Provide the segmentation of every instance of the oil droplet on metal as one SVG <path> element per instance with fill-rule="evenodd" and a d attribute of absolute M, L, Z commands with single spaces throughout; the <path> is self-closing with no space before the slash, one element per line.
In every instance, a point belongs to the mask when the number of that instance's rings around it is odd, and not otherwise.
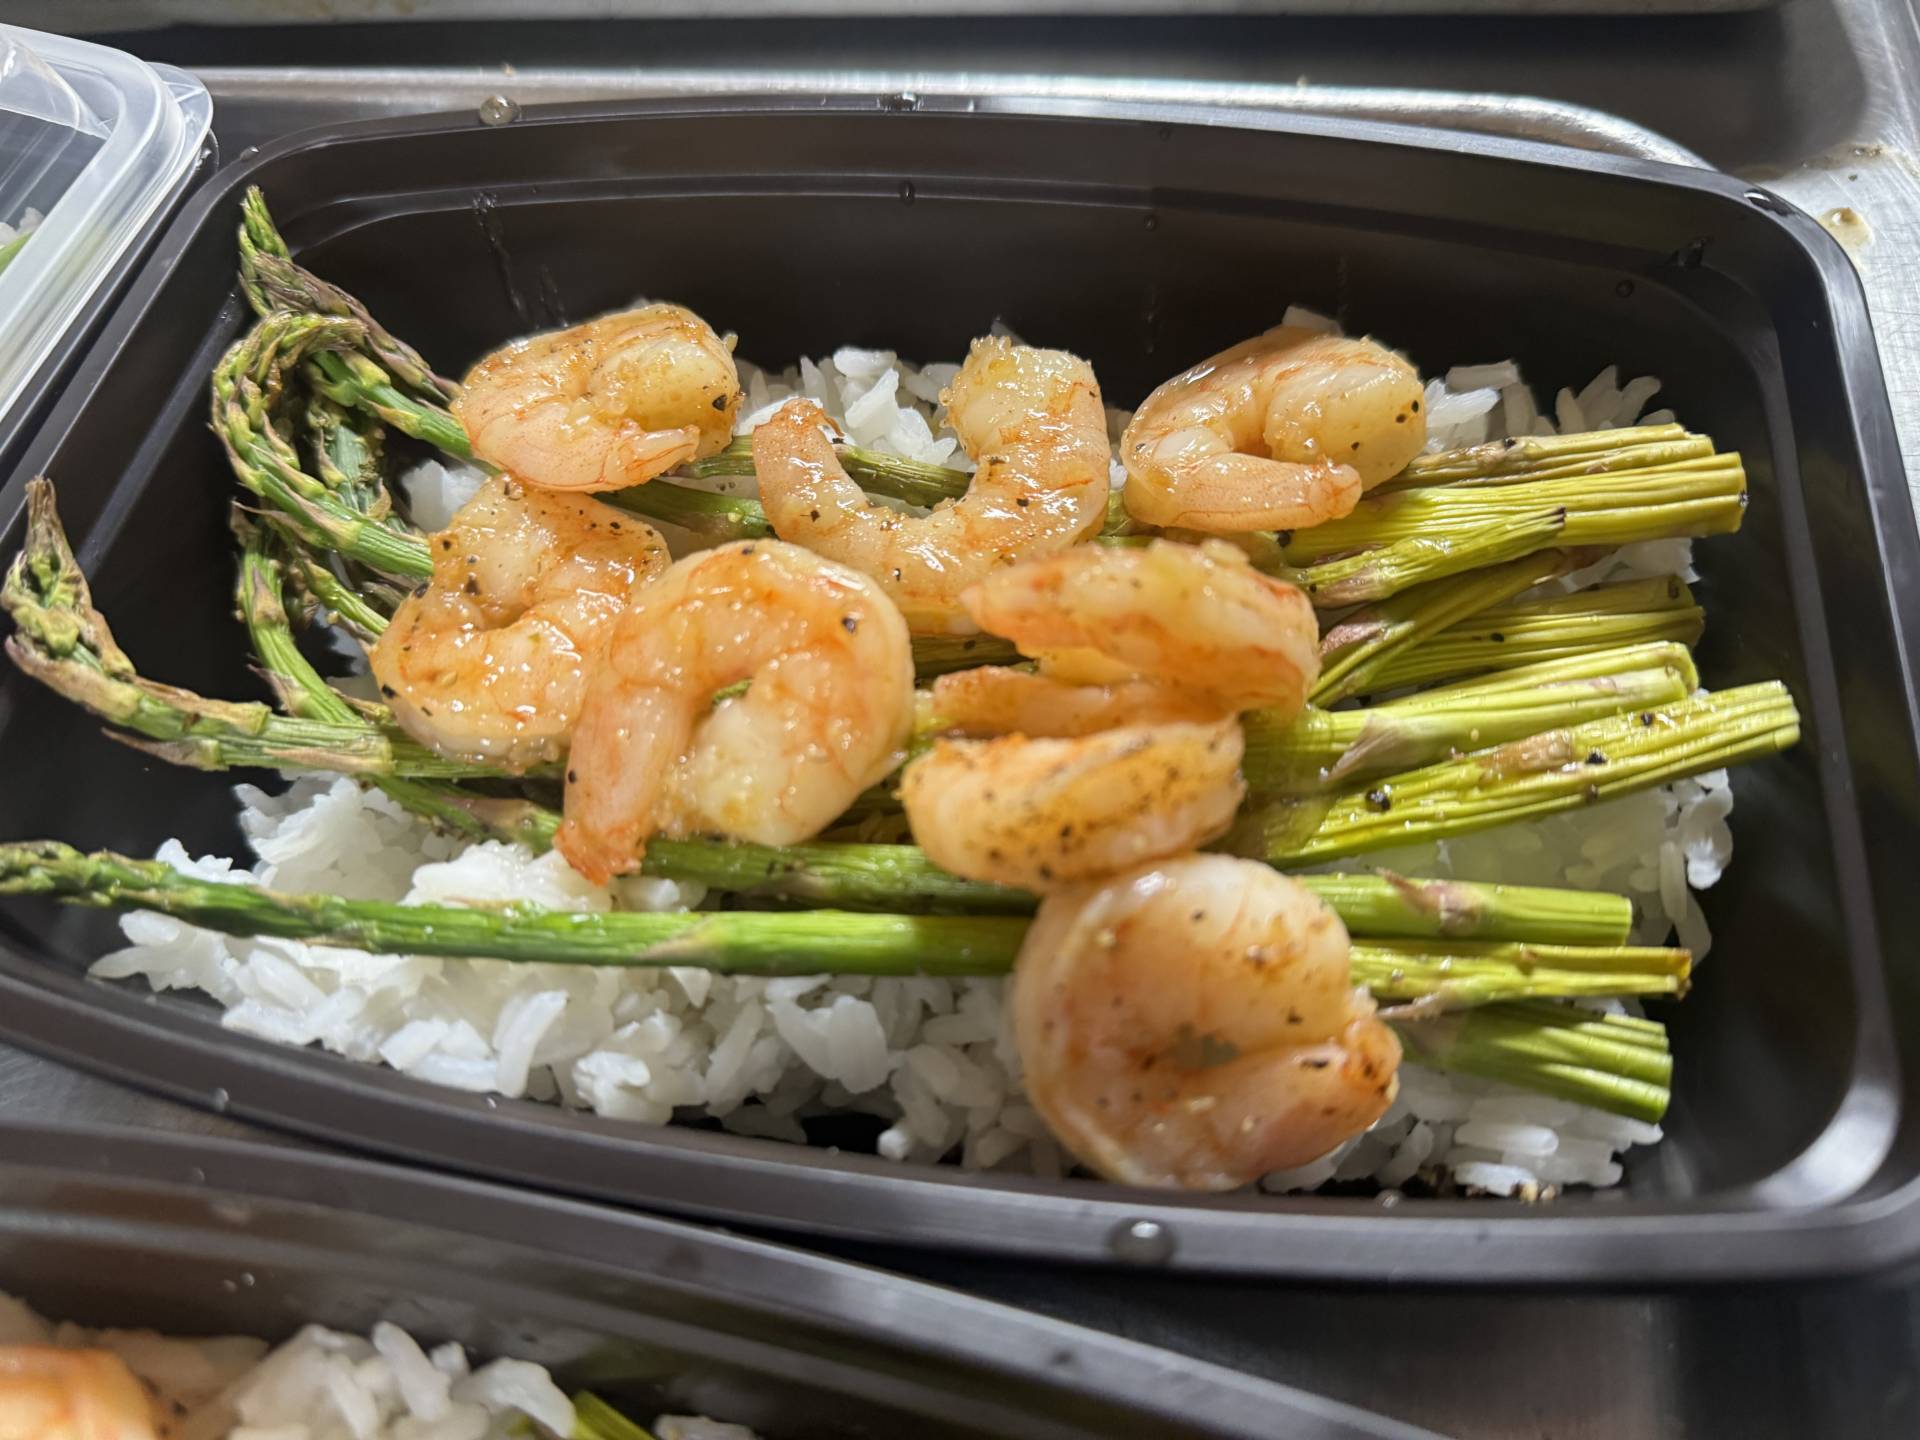
<path fill-rule="evenodd" d="M 1819 215 L 1820 223 L 1850 251 L 1856 253 L 1870 243 L 1873 237 L 1871 229 L 1863 215 L 1852 206 L 1838 206 Z"/>
<path fill-rule="evenodd" d="M 1115 1258 L 1127 1263 L 1146 1265 L 1164 1264 L 1172 1258 L 1176 1247 L 1173 1233 L 1165 1225 L 1151 1220 L 1121 1221 L 1110 1234 L 1109 1247 Z"/>
<path fill-rule="evenodd" d="M 495 94 L 484 99 L 478 107 L 478 116 L 482 123 L 489 126 L 497 126 L 509 124 L 520 118 L 521 110 L 517 103 L 505 95 Z"/>
<path fill-rule="evenodd" d="M 217 1087 L 210 1092 L 209 1101 L 211 1108 L 217 1113 L 225 1113 L 230 1107 L 231 1101 L 229 1092 L 224 1087 Z"/>

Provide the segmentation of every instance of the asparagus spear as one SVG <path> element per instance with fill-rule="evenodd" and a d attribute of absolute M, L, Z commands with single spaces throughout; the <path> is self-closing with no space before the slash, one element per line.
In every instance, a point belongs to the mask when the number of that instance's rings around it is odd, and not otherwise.
<path fill-rule="evenodd" d="M 1295 533 L 1285 548 L 1289 564 L 1306 565 L 1336 555 L 1410 539 L 1457 540 L 1501 519 L 1565 509 L 1566 522 L 1558 542 L 1570 546 L 1616 546 L 1646 539 L 1731 533 L 1739 528 L 1747 504 L 1745 473 L 1737 453 L 1689 459 L 1651 469 L 1553 479 L 1527 479 L 1489 486 L 1427 485 L 1364 497 L 1350 515 Z"/>
<path fill-rule="evenodd" d="M 1562 551 L 1543 551 L 1513 561 L 1426 583 L 1356 612 L 1327 629 L 1321 640 L 1322 671 L 1309 699 L 1322 707 L 1382 687 L 1378 677 L 1386 661 L 1426 637 L 1574 567 L 1578 558 Z"/>
<path fill-rule="evenodd" d="M 1548 945 L 1529 942 L 1437 942 L 1432 939 L 1391 941 L 1368 939 L 1354 942 L 1351 953 L 1354 979 L 1381 1001 L 1431 1000 L 1441 1008 L 1465 1008 L 1494 1001 L 1533 997 L 1680 996 L 1686 994 L 1692 957 L 1685 949 L 1614 946 L 1593 947 Z"/>
<path fill-rule="evenodd" d="M 844 469 L 864 490 L 926 508 L 964 496 L 972 477 L 969 472 L 872 450 L 841 441 L 835 447 Z M 698 478 L 755 475 L 750 436 L 741 436 L 718 453 L 683 466 L 681 473 Z"/>
<path fill-rule="evenodd" d="M 1567 515 L 1563 508 L 1540 513 L 1502 517 L 1463 532 L 1435 537 L 1412 536 L 1376 548 L 1298 568 L 1282 565 L 1260 567 L 1302 588 L 1317 609 L 1328 610 L 1384 599 L 1418 584 L 1520 558 L 1553 546 L 1566 528 Z"/>
<path fill-rule="evenodd" d="M 1618 713 L 1662 705 L 1683 699 L 1699 685 L 1690 656 L 1683 646 L 1655 644 L 1595 651 L 1565 660 L 1521 668 L 1358 709 L 1330 710 L 1311 708 L 1286 718 L 1255 710 L 1241 717 L 1246 746 L 1242 769 L 1252 794 L 1309 792 L 1423 765 L 1447 756 Z"/>
<path fill-rule="evenodd" d="M 239 235 L 241 285 L 256 314 L 263 318 L 276 311 L 309 312 L 351 320 L 363 328 L 365 350 L 415 394 L 448 403 L 459 393 L 456 384 L 435 374 L 418 353 L 381 326 L 359 300 L 292 261 L 289 248 L 273 223 L 259 187 L 250 187 L 242 202 L 242 220 Z"/>
<path fill-rule="evenodd" d="M 601 966 L 690 966 L 734 974 L 995 975 L 1011 970 L 1028 922 L 1013 916 L 908 916 L 836 911 L 628 912 L 570 913 L 521 904 L 482 908 L 362 901 L 321 894 L 300 895 L 184 875 L 163 862 L 133 860 L 107 852 L 86 854 L 56 841 L 0 845 L 0 894 L 48 895 L 81 906 L 157 911 L 232 936 L 272 936 L 378 952 Z M 1439 968 L 1425 991 L 1402 953 L 1362 943 L 1355 948 L 1355 979 L 1384 964 L 1396 995 L 1419 995 L 1439 1008 L 1490 1005 L 1458 1018 L 1429 1018 L 1409 1008 L 1396 1026 L 1423 1060 L 1528 1085 L 1533 1068 L 1541 1070 L 1541 1089 L 1612 1109 L 1658 1117 L 1668 1065 L 1663 1046 L 1642 1029 L 1618 1041 L 1596 1020 L 1557 1023 L 1494 1004 L 1502 995 L 1538 993 L 1543 972 L 1519 962 L 1501 971 L 1489 960 L 1470 976 Z"/>
<path fill-rule="evenodd" d="M 1715 454 L 1709 437 L 1692 434 L 1676 423 L 1546 436 L 1512 437 L 1415 458 L 1399 475 L 1389 479 L 1373 493 L 1432 484 L 1464 485 L 1509 483 L 1520 480 L 1567 478 L 1655 468 Z"/>
<path fill-rule="evenodd" d="M 917 676 L 923 680 L 982 665 L 1020 663 L 1023 658 L 1011 642 L 990 634 L 981 633 L 965 635 L 922 635 L 912 637 L 912 648 Z"/>
<path fill-rule="evenodd" d="M 1416 1022 L 1394 1024 L 1409 1058 L 1432 1067 L 1498 1080 L 1652 1123 L 1662 1119 L 1670 1099 L 1671 1065 L 1663 1029 L 1653 1022 L 1600 1014 L 1571 1005 L 1526 1003 L 1488 1006 Z"/>
<path fill-rule="evenodd" d="M 1026 922 L 1016 917 L 883 915 L 829 910 L 578 914 L 516 904 L 487 909 L 347 900 L 336 896 L 283 894 L 249 885 L 205 882 L 181 875 L 162 862 L 133 860 L 103 852 L 89 855 L 54 841 L 0 846 L 0 894 L 47 894 L 84 905 L 153 910 L 236 936 L 277 936 L 378 952 L 619 966 L 691 966 L 735 974 L 973 975 L 1002 973 L 1012 965 Z"/>
<path fill-rule="evenodd" d="M 215 370 L 212 383 L 212 420 L 241 484 L 265 502 L 276 521 L 301 542 L 317 550 L 331 550 L 387 575 L 415 581 L 431 574 L 431 563 L 425 542 L 357 509 L 348 498 L 302 469 L 293 445 L 277 430 L 273 414 L 280 404 L 288 371 L 319 348 L 352 344 L 364 332 L 357 322 L 307 315 L 273 314 L 264 319 L 228 351 Z"/>
<path fill-rule="evenodd" d="M 315 389 L 341 406 L 356 407 L 398 430 L 464 460 L 472 459 L 468 437 L 463 427 L 449 410 L 402 391 L 387 370 L 366 355 L 337 350 L 322 350 L 312 357 L 305 374 Z"/>
<path fill-rule="evenodd" d="M 1771 681 L 1692 697 L 1681 702 L 1552 731 L 1436 764 L 1327 798 L 1283 801 L 1245 813 L 1228 846 L 1285 865 L 1311 864 L 1393 845 L 1415 844 L 1553 814 L 1784 750 L 1799 739 L 1799 716 L 1785 685 Z"/>
<path fill-rule="evenodd" d="M 1691 646 L 1704 629 L 1704 614 L 1684 584 L 1671 576 L 1596 587 L 1552 600 L 1505 603 L 1470 616 L 1384 658 L 1369 678 L 1376 689 L 1387 690 L 1460 676 L 1582 657 L 1596 649 L 1662 642 Z"/>

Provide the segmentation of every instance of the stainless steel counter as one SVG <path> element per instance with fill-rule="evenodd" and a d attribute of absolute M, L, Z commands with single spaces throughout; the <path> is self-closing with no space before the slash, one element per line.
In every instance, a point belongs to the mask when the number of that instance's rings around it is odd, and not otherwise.
<path fill-rule="evenodd" d="M 227 155 L 303 125 L 428 109 L 473 110 L 495 93 L 525 104 L 562 99 L 771 89 L 1121 97 L 1307 110 L 1504 133 L 1685 163 L 1699 156 L 1768 185 L 1814 214 L 1838 216 L 1867 286 L 1911 476 L 1920 469 L 1920 185 L 1913 158 L 1920 148 L 1906 76 L 1920 75 L 1920 34 L 1907 1 L 1795 0 L 1761 14 L 1608 21 L 1307 21 L 1238 16 L 1170 20 L 776 21 L 737 30 L 716 24 L 338 27 L 326 30 L 162 32 L 121 37 L 130 49 L 197 68 L 216 96 L 218 132 Z M 1670 1440 L 1683 1435 L 1920 1434 L 1920 1291 L 1911 1275 L 1842 1290 L 1718 1291 L 1670 1296 L 1456 1293 L 1230 1285 L 1126 1273 L 1105 1275 L 880 1251 L 850 1254 L 1288 1381 L 1462 1436 Z M 17 1053 L 0 1052 L 0 1108 L 150 1127 L 248 1134 L 239 1123 L 118 1088 Z"/>

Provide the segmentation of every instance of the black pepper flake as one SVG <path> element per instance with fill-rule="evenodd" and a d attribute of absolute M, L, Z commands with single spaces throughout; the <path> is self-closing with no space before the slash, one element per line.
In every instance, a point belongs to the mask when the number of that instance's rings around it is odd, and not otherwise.
<path fill-rule="evenodd" d="M 1654 714 L 1650 712 L 1640 712 L 1639 720 L 1643 727 L 1651 727 L 1654 723 Z"/>
<path fill-rule="evenodd" d="M 1605 764 L 1605 757 L 1601 751 L 1594 750 L 1589 752 L 1586 758 L 1586 763 L 1590 766 L 1598 766 Z"/>
<path fill-rule="evenodd" d="M 742 546 L 739 553 L 743 556 L 754 554 L 755 546 L 749 543 Z"/>
<path fill-rule="evenodd" d="M 1286 1018 L 1289 1025 L 1299 1025 L 1303 1023 L 1303 1017 L 1299 1011 L 1295 1008 L 1289 1007 Z"/>
<path fill-rule="evenodd" d="M 569 768 L 566 773 L 566 778 L 569 783 L 578 783 L 578 777 L 576 769 Z"/>
<path fill-rule="evenodd" d="M 480 589 L 476 577 L 469 575 L 465 580 L 463 587 L 466 594 L 473 595 L 479 595 Z"/>
<path fill-rule="evenodd" d="M 1021 496 L 1016 498 L 1016 505 L 1020 508 L 1027 508 L 1030 503 L 1029 497 Z"/>
<path fill-rule="evenodd" d="M 1204 909 L 1194 909 L 1190 915 L 1190 920 L 1196 924 L 1202 921 L 1205 917 L 1205 913 Z"/>
<path fill-rule="evenodd" d="M 1418 413 L 1421 407 L 1421 403 L 1418 399 L 1411 402 L 1411 408 L 1413 412 Z"/>
<path fill-rule="evenodd" d="M 390 699 L 395 697 L 397 693 L 394 688 L 383 683 L 380 687 L 380 691 L 383 696 Z"/>
<path fill-rule="evenodd" d="M 469 566 L 477 566 L 478 559 L 478 555 L 468 555 L 465 562 Z"/>
<path fill-rule="evenodd" d="M 1404 424 L 1408 417 L 1405 412 L 1395 416 L 1395 424 Z"/>
<path fill-rule="evenodd" d="M 1367 803 L 1372 807 L 1381 812 L 1389 811 L 1392 803 L 1390 793 L 1386 788 L 1380 787 L 1368 791 L 1366 797 Z"/>
<path fill-rule="evenodd" d="M 441 544 L 443 550 L 451 550 L 453 547 L 453 541 L 451 537 L 442 537 Z"/>
<path fill-rule="evenodd" d="M 817 522 L 820 518 L 821 513 L 819 509 L 815 508 L 810 511 L 810 519 Z"/>
<path fill-rule="evenodd" d="M 1301 1062 L 1305 1068 L 1319 1070 L 1327 1068 L 1331 1062 L 1327 1058 L 1317 1057 L 1305 1057 Z"/>
<path fill-rule="evenodd" d="M 1504 643 L 1505 637 L 1502 632 L 1491 632 L 1489 639 L 1495 643 Z"/>
<path fill-rule="evenodd" d="M 849 614 L 842 618 L 841 624 L 846 631 L 851 634 L 857 632 L 858 624 L 858 616 Z"/>
<path fill-rule="evenodd" d="M 713 408 L 717 411 L 724 411 L 727 407 L 729 397 L 723 393 L 715 396 L 711 403 Z"/>

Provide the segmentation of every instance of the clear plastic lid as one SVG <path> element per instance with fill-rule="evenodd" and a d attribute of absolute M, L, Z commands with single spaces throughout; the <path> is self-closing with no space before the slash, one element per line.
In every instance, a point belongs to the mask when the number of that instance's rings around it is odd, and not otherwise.
<path fill-rule="evenodd" d="M 148 64 L 105 46 L 0 24 L 0 420 L 22 402 L 24 390 L 121 259 L 162 213 L 192 172 L 211 120 L 212 106 L 204 86 L 182 71 Z"/>

